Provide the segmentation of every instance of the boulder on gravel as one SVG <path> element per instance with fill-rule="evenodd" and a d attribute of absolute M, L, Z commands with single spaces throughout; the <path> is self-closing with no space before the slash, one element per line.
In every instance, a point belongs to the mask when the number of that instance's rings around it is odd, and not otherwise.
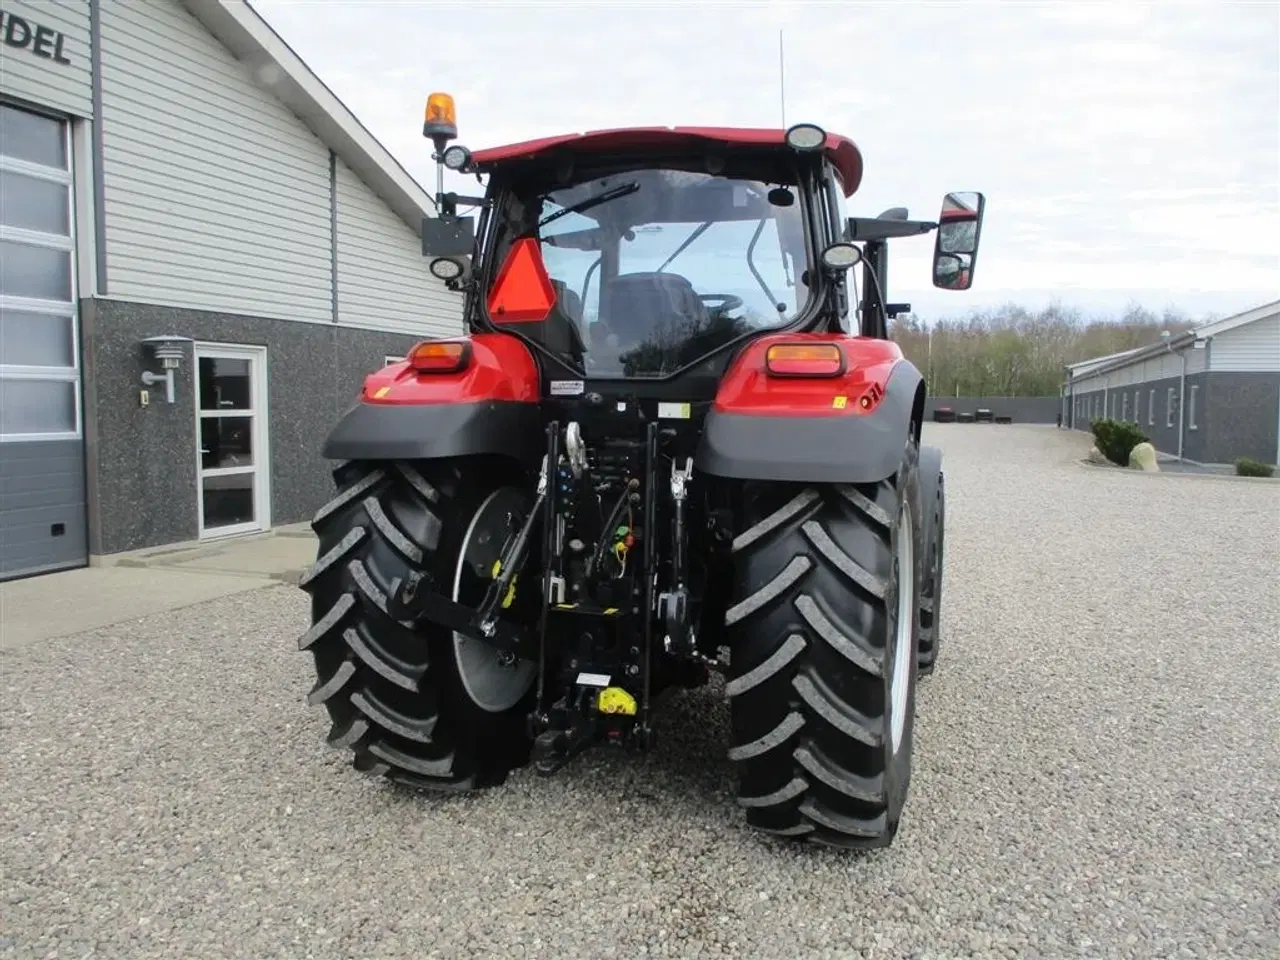
<path fill-rule="evenodd" d="M 1110 465 L 1110 461 L 1104 456 L 1096 445 L 1091 447 L 1086 458 L 1089 463 L 1100 465 Z"/>
<path fill-rule="evenodd" d="M 1160 472 L 1155 449 L 1150 442 L 1143 442 L 1134 446 L 1130 453 L 1128 466 L 1133 469 L 1138 469 L 1148 472 Z"/>

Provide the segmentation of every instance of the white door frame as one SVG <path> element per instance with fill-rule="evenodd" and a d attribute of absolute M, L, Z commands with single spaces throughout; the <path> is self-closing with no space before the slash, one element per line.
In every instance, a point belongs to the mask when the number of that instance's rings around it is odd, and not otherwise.
<path fill-rule="evenodd" d="M 271 502 L 267 349 L 263 346 L 198 341 L 194 344 L 193 365 L 193 411 L 195 422 L 194 454 L 197 468 L 197 519 L 199 540 L 212 540 L 268 531 L 271 527 Z M 199 391 L 199 360 L 205 357 L 250 361 L 250 410 L 228 410 L 218 416 L 251 418 L 251 449 L 253 453 L 253 465 L 246 467 L 232 467 L 206 471 L 202 468 L 200 429 L 202 414 L 216 413 L 212 411 L 201 411 Z M 252 472 L 254 479 L 254 521 L 206 530 L 204 522 L 204 498 L 203 479 L 207 476 L 225 476 Z"/>

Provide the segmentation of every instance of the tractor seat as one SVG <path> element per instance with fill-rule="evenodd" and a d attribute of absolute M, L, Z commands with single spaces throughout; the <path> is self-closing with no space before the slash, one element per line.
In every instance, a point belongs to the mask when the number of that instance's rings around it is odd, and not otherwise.
<path fill-rule="evenodd" d="M 555 294 L 556 300 L 545 320 L 536 325 L 537 331 L 535 335 L 543 345 L 553 352 L 580 360 L 585 350 L 580 326 L 582 314 L 581 297 L 562 281 L 551 278 L 550 282 Z"/>
<path fill-rule="evenodd" d="M 618 276 L 601 290 L 601 319 L 609 332 L 618 337 L 620 347 L 634 346 L 650 338 L 657 331 L 690 331 L 702 328 L 710 318 L 709 312 L 688 279 L 677 274 L 653 272 L 638 272 Z"/>

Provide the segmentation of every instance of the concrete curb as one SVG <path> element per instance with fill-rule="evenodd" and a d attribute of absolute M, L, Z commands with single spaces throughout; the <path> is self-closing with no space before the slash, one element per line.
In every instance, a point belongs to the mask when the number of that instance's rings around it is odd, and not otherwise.
<path fill-rule="evenodd" d="M 1102 464 L 1092 462 L 1086 459 L 1073 460 L 1076 465 L 1084 468 L 1151 477 L 1164 477 L 1182 479 L 1200 479 L 1204 480 L 1267 483 L 1280 483 L 1280 477 L 1255 477 L 1239 476 L 1234 474 L 1202 473 L 1187 471 L 1163 470 L 1151 472 L 1124 467 L 1109 462 Z"/>

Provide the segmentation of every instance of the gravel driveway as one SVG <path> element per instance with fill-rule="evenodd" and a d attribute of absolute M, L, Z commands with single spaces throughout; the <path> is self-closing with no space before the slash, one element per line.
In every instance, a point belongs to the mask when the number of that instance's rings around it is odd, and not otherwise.
<path fill-rule="evenodd" d="M 1047 428 L 953 425 L 925 429 L 946 450 L 950 499 L 943 645 L 937 674 L 922 682 L 912 792 L 896 845 L 864 857 L 786 847 L 747 832 L 731 799 L 724 708 L 715 690 L 687 696 L 664 719 L 660 751 L 644 765 L 591 753 L 550 781 L 523 771 L 501 790 L 450 800 L 404 794 L 360 778 L 321 742 L 327 725 L 301 702 L 313 678 L 294 641 L 307 624 L 304 595 L 278 586 L 20 650 L 1 657 L 0 957 L 120 958 L 733 957 L 1280 957 L 1280 547 L 1280 485 L 1187 476 L 1147 476 L 1080 466 L 1088 441 Z"/>

